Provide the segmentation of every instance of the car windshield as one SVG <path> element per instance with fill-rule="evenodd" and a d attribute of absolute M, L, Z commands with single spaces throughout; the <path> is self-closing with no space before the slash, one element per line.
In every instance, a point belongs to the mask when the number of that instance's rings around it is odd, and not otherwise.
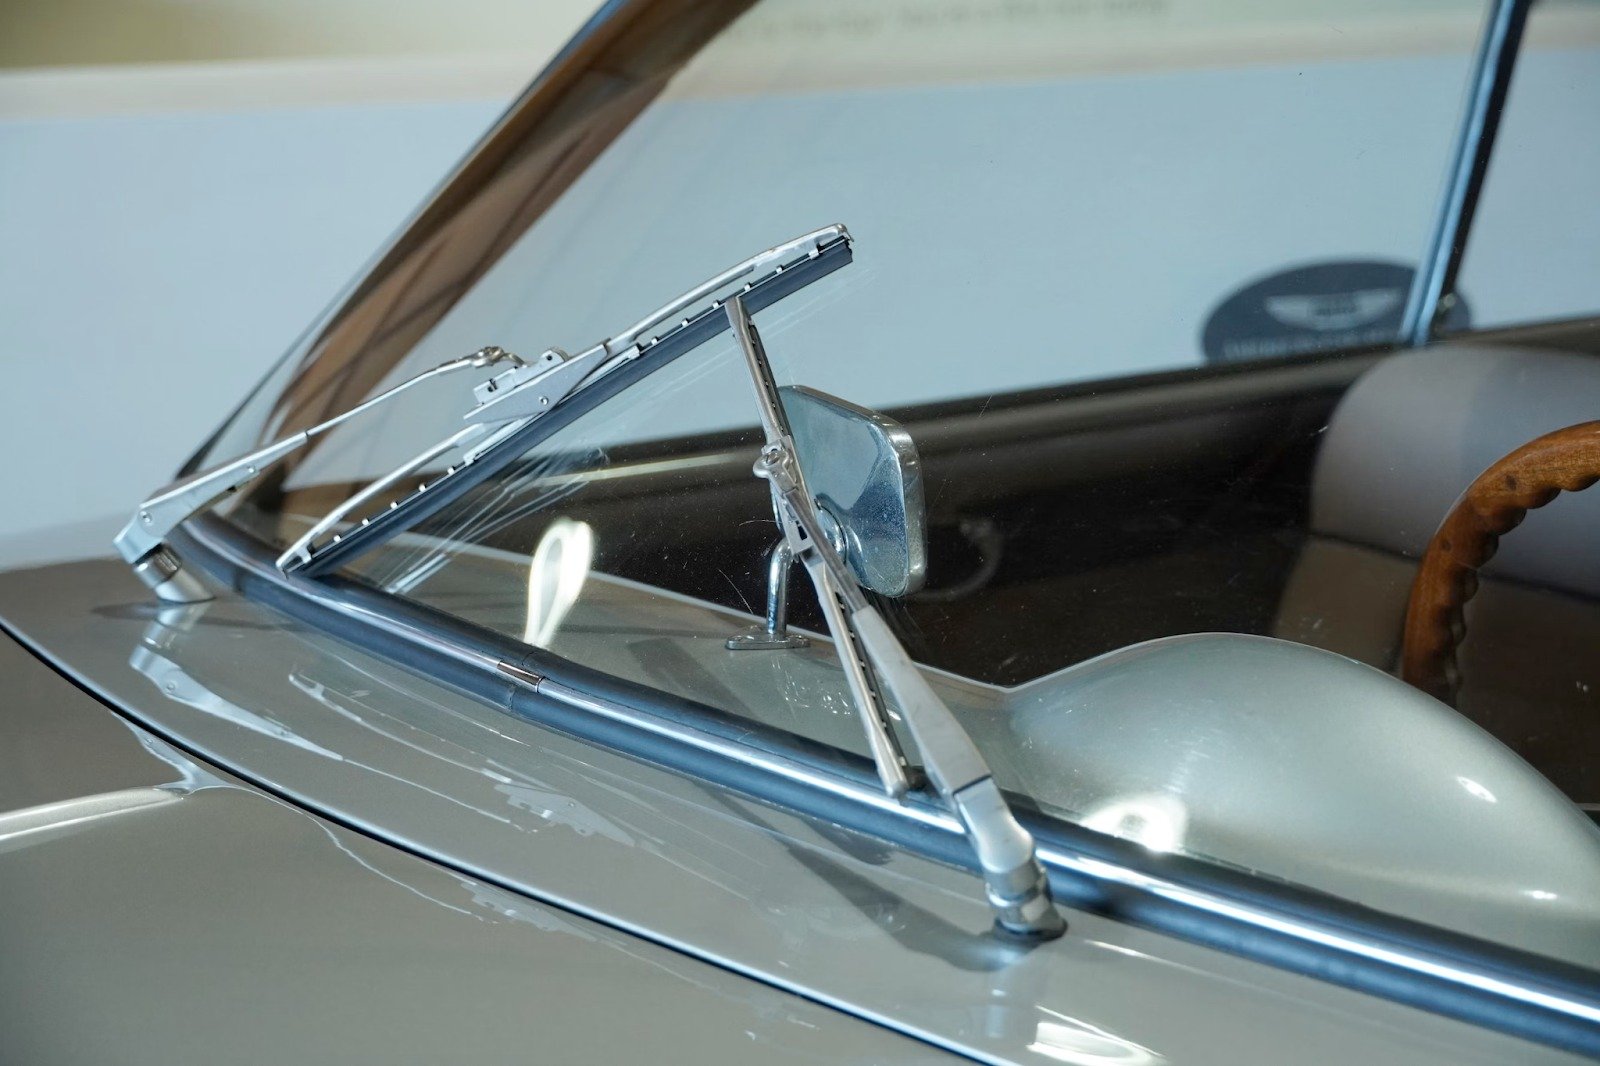
<path fill-rule="evenodd" d="M 213 454 L 304 425 L 442 362 L 492 343 L 531 358 L 552 347 L 581 351 L 751 252 L 836 222 L 850 227 L 853 261 L 756 313 L 780 387 L 906 438 L 919 492 L 921 571 L 875 601 L 1010 791 L 1047 814 L 1165 851 L 1180 851 L 1571 960 L 1600 963 L 1600 837 L 1581 807 L 1600 805 L 1600 769 L 1558 726 L 1588 714 L 1600 578 L 1532 543 L 1485 576 L 1459 709 L 1392 693 L 1406 599 L 1428 536 L 1475 471 L 1520 442 L 1600 410 L 1600 366 L 1588 355 L 1456 345 L 1389 355 L 1434 219 L 1485 13 L 1482 4 L 1441 0 L 1258 4 L 768 0 L 667 11 L 672 45 L 613 40 L 620 89 L 530 132 L 502 128 L 504 177 L 429 242 L 392 249 L 394 292 L 361 292 L 302 363 L 290 363 L 220 437 Z M 849 751 L 866 751 L 845 673 L 810 587 L 793 583 L 782 646 L 737 646 L 766 623 L 778 534 L 766 485 L 750 473 L 761 433 L 740 350 L 724 332 L 550 429 L 480 483 L 341 565 L 344 573 L 626 681 Z M 341 427 L 239 501 L 233 520 L 282 547 L 351 493 L 458 429 L 471 397 L 439 387 L 416 390 L 360 426 Z M 1487 263 L 1475 260 L 1471 283 L 1444 307 L 1440 325 L 1456 334 L 1521 313 Z M 1594 31 L 1592 8 L 1556 5 L 1557 30 L 1533 29 L 1525 65 Z M 1562 61 L 1600 83 L 1600 34 Z M 1543 121 L 1572 123 L 1584 100 L 1554 91 Z M 450 475 L 460 457 L 446 455 L 416 472 L 422 484 Z M 409 482 L 371 501 L 374 516 L 417 488 Z M 1537 188 L 1505 189 L 1500 201 L 1538 201 Z"/>

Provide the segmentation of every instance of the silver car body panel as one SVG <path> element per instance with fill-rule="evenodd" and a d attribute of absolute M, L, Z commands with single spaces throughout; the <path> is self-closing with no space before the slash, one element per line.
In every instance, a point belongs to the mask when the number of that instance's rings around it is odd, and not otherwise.
<path fill-rule="evenodd" d="M 445 864 L 458 874 L 526 896 L 925 1040 L 988 1061 L 1237 1063 L 1246 1062 L 1564 1062 L 1568 1055 L 1078 911 L 1070 912 L 1071 936 L 1029 951 L 983 936 L 990 918 L 967 873 L 550 731 L 398 669 L 227 592 L 191 616 L 163 621 L 138 584 L 114 561 L 94 561 L 0 575 L 0 614 L 18 636 L 140 724 L 312 811 Z M 615 1007 L 614 993 L 597 982 L 589 993 Z"/>
<path fill-rule="evenodd" d="M 944 1057 L 933 1049 L 794 995 L 434 864 L 311 814 L 207 766 L 110 711 L 9 639 L 0 638 L 8 695 L 0 712 L 0 1037 L 0 1060 L 46 1066 L 59 1063 L 286 1062 L 402 1063 L 546 1061 L 813 1062 L 912 1062 Z"/>

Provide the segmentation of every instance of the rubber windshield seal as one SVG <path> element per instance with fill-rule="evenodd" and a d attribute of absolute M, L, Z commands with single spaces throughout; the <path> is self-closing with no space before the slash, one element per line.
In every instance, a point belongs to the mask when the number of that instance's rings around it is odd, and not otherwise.
<path fill-rule="evenodd" d="M 728 329 L 726 315 L 714 310 L 701 314 L 653 344 L 640 356 L 575 393 L 546 414 L 513 433 L 472 462 L 437 480 L 426 492 L 371 518 L 367 524 L 353 529 L 338 540 L 323 547 L 297 573 L 313 577 L 333 573 L 366 552 L 426 520 L 480 484 L 507 468 L 540 442 L 669 363 L 693 351 Z M 849 237 L 840 237 L 755 283 L 742 295 L 747 310 L 754 314 L 848 264 L 854 259 Z"/>
<path fill-rule="evenodd" d="M 868 759 L 829 747 L 581 666 L 492 631 L 346 577 L 286 576 L 275 568 L 275 549 L 217 515 L 204 515 L 178 531 L 173 540 L 186 556 L 237 592 L 432 681 L 441 682 L 529 721 L 638 760 L 871 836 L 956 867 L 975 871 L 976 864 L 955 820 L 922 793 L 899 805 L 883 797 Z M 1580 966 L 1386 913 L 1308 888 L 1188 856 L 1160 853 L 1040 814 L 1024 797 L 1009 796 L 1019 818 L 1035 836 L 1058 901 L 1320 980 L 1565 1050 L 1600 1057 L 1600 974 Z M 620 712 L 604 716 L 511 679 L 507 665 Z"/>

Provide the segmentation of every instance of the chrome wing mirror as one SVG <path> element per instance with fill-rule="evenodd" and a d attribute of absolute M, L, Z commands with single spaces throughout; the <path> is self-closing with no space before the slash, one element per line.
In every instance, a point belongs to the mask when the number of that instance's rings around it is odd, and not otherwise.
<path fill-rule="evenodd" d="M 803 385 L 777 387 L 777 396 L 788 421 L 797 458 L 805 470 L 820 521 L 832 547 L 862 587 L 885 596 L 900 597 L 921 589 L 926 575 L 926 523 L 920 461 L 910 434 L 897 422 L 876 412 Z M 769 554 L 766 622 L 727 640 L 729 650 L 768 650 L 806 646 L 808 639 L 787 629 L 788 582 L 794 558 L 784 538 L 779 538 Z"/>

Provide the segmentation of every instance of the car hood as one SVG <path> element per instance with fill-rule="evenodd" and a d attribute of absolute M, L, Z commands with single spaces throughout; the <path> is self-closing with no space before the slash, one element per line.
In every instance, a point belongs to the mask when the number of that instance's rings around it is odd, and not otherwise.
<path fill-rule="evenodd" d="M 479 1062 L 523 1062 L 531 1045 L 555 1061 L 626 1061 L 643 1055 L 707 1062 L 927 1061 L 927 1046 L 726 970 L 429 862 L 309 813 L 206 765 L 115 714 L 9 639 L 0 637 L 8 698 L 0 707 L 0 957 L 0 1042 L 6 1061 L 154 1063 L 205 1061 L 224 1048 L 229 1062 L 444 1062 L 470 1055 Z"/>

